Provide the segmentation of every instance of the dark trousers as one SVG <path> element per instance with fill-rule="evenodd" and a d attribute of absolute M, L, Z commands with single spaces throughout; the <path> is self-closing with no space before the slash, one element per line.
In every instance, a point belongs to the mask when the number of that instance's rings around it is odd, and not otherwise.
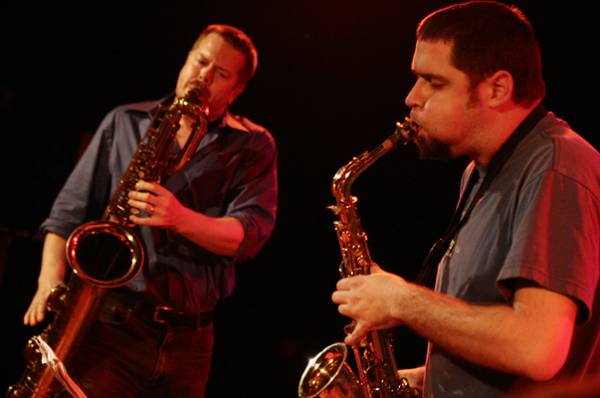
<path fill-rule="evenodd" d="M 146 316 L 139 315 L 128 305 L 112 304 L 104 307 L 68 366 L 69 372 L 89 398 L 154 397 L 203 398 L 210 368 L 213 345 L 213 322 L 201 325 L 172 325 L 162 322 L 158 323 Z"/>

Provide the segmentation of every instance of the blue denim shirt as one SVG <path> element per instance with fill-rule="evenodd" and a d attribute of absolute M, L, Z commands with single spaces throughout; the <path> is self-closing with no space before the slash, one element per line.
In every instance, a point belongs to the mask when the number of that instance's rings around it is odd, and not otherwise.
<path fill-rule="evenodd" d="M 142 271 L 126 286 L 132 290 L 149 292 L 159 302 L 170 305 L 187 312 L 211 310 L 218 301 L 232 292 L 235 280 L 235 264 L 254 257 L 270 236 L 275 222 L 277 203 L 277 147 L 269 132 L 244 118 L 234 116 L 227 112 L 219 121 L 210 125 L 197 150 L 185 167 L 162 182 L 184 206 L 212 217 L 230 216 L 237 218 L 244 228 L 244 239 L 234 257 L 223 257 L 210 252 L 181 236 L 165 230 L 138 227 L 145 247 L 146 261 Z M 142 137 L 148 128 L 158 101 L 122 105 L 109 112 L 101 123 L 89 145 L 55 200 L 49 216 L 41 225 L 41 233 L 52 232 L 66 238 L 78 226 L 88 221 L 100 219 L 129 164 Z"/>

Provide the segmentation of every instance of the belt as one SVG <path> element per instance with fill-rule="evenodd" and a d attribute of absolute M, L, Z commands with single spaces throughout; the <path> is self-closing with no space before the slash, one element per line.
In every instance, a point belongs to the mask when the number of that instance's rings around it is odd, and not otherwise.
<path fill-rule="evenodd" d="M 196 328 L 205 327 L 211 324 L 213 320 L 213 312 L 211 311 L 196 313 L 186 313 L 174 310 L 173 308 L 168 306 L 154 305 L 142 302 L 137 304 L 132 313 L 140 319 L 149 323 L 163 324 L 170 327 L 177 328 Z"/>
<path fill-rule="evenodd" d="M 208 311 L 197 313 L 187 313 L 180 311 L 168 306 L 154 304 L 144 301 L 138 301 L 132 302 L 128 299 L 125 300 L 112 297 L 109 297 L 107 304 L 111 312 L 116 311 L 123 310 L 143 321 L 149 324 L 156 324 L 163 325 L 174 328 L 197 328 L 206 327 L 213 323 L 213 311 Z"/>

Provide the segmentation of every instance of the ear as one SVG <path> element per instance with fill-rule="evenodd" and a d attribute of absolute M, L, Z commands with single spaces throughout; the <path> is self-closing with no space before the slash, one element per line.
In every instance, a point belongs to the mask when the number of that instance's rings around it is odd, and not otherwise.
<path fill-rule="evenodd" d="M 505 104 L 509 101 L 512 101 L 514 86 L 514 81 L 512 75 L 508 72 L 504 70 L 500 70 L 493 74 L 493 75 L 486 79 L 488 91 L 488 103 L 490 107 L 495 108 L 499 107 Z"/>

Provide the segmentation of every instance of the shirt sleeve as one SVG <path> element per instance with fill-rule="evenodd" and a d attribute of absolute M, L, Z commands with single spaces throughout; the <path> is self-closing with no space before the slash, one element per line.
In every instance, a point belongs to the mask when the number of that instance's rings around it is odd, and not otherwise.
<path fill-rule="evenodd" d="M 552 169 L 542 174 L 528 184 L 520 195 L 520 203 L 516 213 L 517 222 L 514 226 L 513 241 L 503 269 L 498 279 L 500 286 L 505 288 L 512 278 L 526 279 L 548 289 L 570 297 L 579 304 L 578 318 L 580 322 L 587 320 L 591 311 L 599 276 L 600 228 L 600 207 L 598 199 L 592 192 L 579 182 Z"/>
<path fill-rule="evenodd" d="M 235 186 L 233 199 L 229 203 L 226 214 L 236 218 L 240 221 L 244 229 L 244 238 L 234 257 L 234 261 L 243 261 L 254 257 L 270 237 L 275 224 L 277 205 L 278 184 L 277 177 L 277 158 L 278 152 L 274 140 L 268 132 L 255 132 L 251 143 L 246 146 L 241 164 L 235 177 Z"/>
<path fill-rule="evenodd" d="M 40 226 L 41 233 L 52 232 L 66 239 L 75 228 L 87 221 L 101 218 L 109 194 L 110 184 L 108 169 L 108 151 L 112 141 L 114 120 L 111 113 L 103 120 L 91 141 L 63 186 L 52 206 L 49 216 Z"/>

